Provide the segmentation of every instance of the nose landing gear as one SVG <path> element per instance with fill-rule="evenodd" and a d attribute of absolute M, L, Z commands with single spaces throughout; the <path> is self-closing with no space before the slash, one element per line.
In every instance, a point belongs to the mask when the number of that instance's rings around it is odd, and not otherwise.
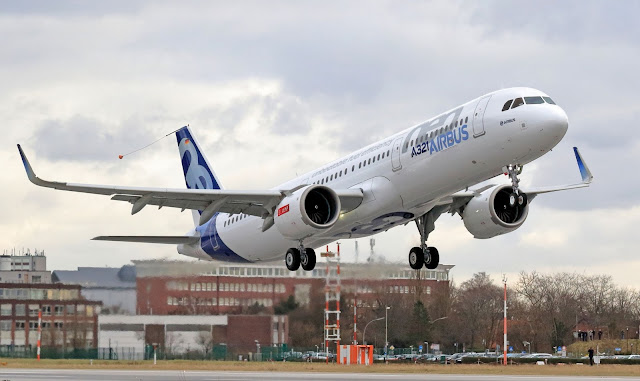
<path fill-rule="evenodd" d="M 517 164 L 513 165 L 509 165 L 504 167 L 503 169 L 506 175 L 510 177 L 512 184 L 512 188 L 513 190 L 509 198 L 509 206 L 512 207 L 518 206 L 522 207 L 526 206 L 528 202 L 528 198 L 525 193 L 520 191 L 519 186 L 519 182 L 518 175 L 522 173 L 523 167 Z"/>

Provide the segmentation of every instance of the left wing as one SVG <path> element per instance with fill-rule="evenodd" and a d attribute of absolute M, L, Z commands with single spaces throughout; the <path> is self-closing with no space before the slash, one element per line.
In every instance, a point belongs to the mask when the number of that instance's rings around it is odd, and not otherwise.
<path fill-rule="evenodd" d="M 112 200 L 125 201 L 133 204 L 131 214 L 135 214 L 148 205 L 155 205 L 159 207 L 170 207 L 195 210 L 201 211 L 200 224 L 206 223 L 216 212 L 236 214 L 241 213 L 266 218 L 272 215 L 274 209 L 283 198 L 299 188 L 288 190 L 241 191 L 212 189 L 177 189 L 161 188 L 127 187 L 104 185 L 76 184 L 72 183 L 47 181 L 37 177 L 19 143 L 18 148 L 29 180 L 36 185 L 61 190 L 106 195 L 112 195 Z M 340 199 L 343 214 L 359 206 L 363 197 L 362 189 L 347 189 L 335 191 Z"/>

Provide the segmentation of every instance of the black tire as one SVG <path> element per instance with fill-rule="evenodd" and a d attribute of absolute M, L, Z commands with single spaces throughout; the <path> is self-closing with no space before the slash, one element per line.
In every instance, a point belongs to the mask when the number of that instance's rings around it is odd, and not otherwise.
<path fill-rule="evenodd" d="M 419 270 L 421 269 L 424 263 L 424 254 L 422 249 L 418 247 L 414 247 L 410 250 L 409 257 L 409 264 L 412 269 Z"/>
<path fill-rule="evenodd" d="M 299 249 L 291 248 L 287 250 L 285 257 L 285 262 L 286 266 L 289 271 L 297 271 L 300 266 L 301 261 Z"/>
<path fill-rule="evenodd" d="M 425 258 L 425 266 L 426 268 L 431 270 L 436 269 L 439 263 L 439 254 L 438 250 L 434 247 L 428 247 L 428 254 Z"/>
<path fill-rule="evenodd" d="M 306 271 L 310 271 L 314 269 L 316 264 L 316 255 L 314 250 L 310 248 L 305 248 L 305 254 L 301 256 L 301 264 L 302 268 Z"/>

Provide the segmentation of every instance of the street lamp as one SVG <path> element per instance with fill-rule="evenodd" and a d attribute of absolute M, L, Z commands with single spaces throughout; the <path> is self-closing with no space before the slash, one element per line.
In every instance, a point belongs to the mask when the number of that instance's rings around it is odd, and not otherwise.
<path fill-rule="evenodd" d="M 386 318 L 381 317 L 370 321 L 366 324 L 364 329 L 362 338 L 363 340 L 364 345 L 368 344 L 367 343 L 365 340 L 366 332 L 366 330 L 369 324 L 371 324 L 373 322 L 381 320 Z"/>
<path fill-rule="evenodd" d="M 261 357 L 259 360 L 258 357 L 260 354 L 260 344 L 258 340 L 257 339 L 253 341 L 256 343 L 256 349 L 257 347 L 256 353 L 256 357 L 257 361 L 261 361 Z"/>
<path fill-rule="evenodd" d="M 429 350 L 428 343 L 426 340 L 424 343 L 425 345 L 426 353 L 429 354 Z"/>
<path fill-rule="evenodd" d="M 388 339 L 388 311 L 391 307 L 390 306 L 386 306 L 385 311 L 385 362 L 387 357 Z"/>

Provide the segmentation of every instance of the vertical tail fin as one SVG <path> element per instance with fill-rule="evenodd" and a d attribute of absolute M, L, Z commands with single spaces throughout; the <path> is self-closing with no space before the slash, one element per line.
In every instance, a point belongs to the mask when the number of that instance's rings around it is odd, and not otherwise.
<path fill-rule="evenodd" d="M 186 184 L 188 189 L 223 189 L 217 177 L 199 147 L 199 145 L 192 134 L 188 126 L 186 126 L 176 131 L 176 136 Z M 195 226 L 199 226 L 199 215 L 202 211 L 193 211 L 193 215 Z"/>

